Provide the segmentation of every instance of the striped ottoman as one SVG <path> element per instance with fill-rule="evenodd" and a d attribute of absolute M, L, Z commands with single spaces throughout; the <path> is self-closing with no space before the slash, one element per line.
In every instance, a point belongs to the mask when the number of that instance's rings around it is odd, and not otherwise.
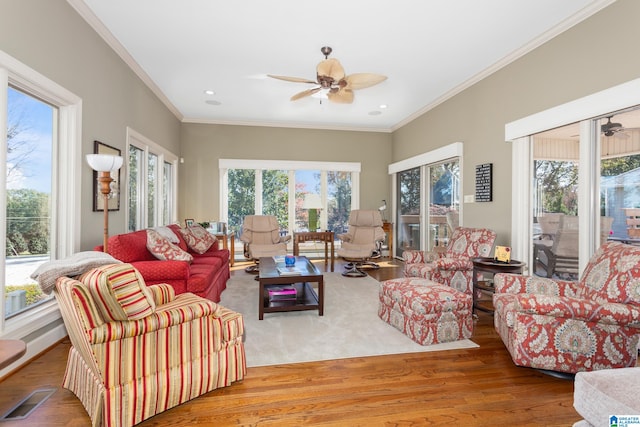
<path fill-rule="evenodd" d="M 471 337 L 473 330 L 472 307 L 472 296 L 445 285 L 421 278 L 400 278 L 384 281 L 381 285 L 379 295 L 379 317 L 405 334 L 414 341 L 422 345 L 427 345 L 455 341 Z"/>

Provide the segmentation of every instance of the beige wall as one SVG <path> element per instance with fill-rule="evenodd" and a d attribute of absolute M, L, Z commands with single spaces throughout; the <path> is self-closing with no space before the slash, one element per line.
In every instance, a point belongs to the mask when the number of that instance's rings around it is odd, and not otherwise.
<path fill-rule="evenodd" d="M 0 49 L 82 98 L 82 145 L 83 155 L 93 152 L 93 141 L 98 140 L 122 150 L 125 146 L 126 126 L 130 127 L 152 140 L 179 154 L 180 122 L 69 5 L 65 0 L 0 0 Z M 86 250 L 102 242 L 102 212 L 92 212 L 92 171 L 83 161 L 82 170 L 81 220 L 82 224 L 81 249 Z M 110 215 L 111 235 L 125 231 L 124 208 Z"/>
<path fill-rule="evenodd" d="M 218 162 L 219 158 L 236 159 L 250 159 L 361 162 L 360 186 L 361 190 L 360 207 L 365 208 L 378 208 L 382 199 L 388 199 L 390 179 L 386 172 L 391 153 L 391 134 L 385 133 L 337 131 L 325 130 L 198 124 L 183 124 L 181 135 L 181 156 L 185 161 L 179 167 L 180 218 L 190 217 L 199 221 L 219 218 L 219 181 Z"/>
<path fill-rule="evenodd" d="M 640 55 L 636 55 L 640 32 L 640 2 L 633 0 L 619 0 L 607 8 L 461 93 L 393 133 L 393 150 L 392 161 L 398 161 L 456 141 L 464 141 L 463 194 L 473 194 L 475 189 L 475 166 L 484 163 L 494 163 L 493 202 L 464 204 L 464 225 L 490 227 L 498 233 L 497 244 L 509 244 L 511 233 L 511 144 L 504 142 L 504 124 L 526 116 L 636 78 L 640 77 Z"/>

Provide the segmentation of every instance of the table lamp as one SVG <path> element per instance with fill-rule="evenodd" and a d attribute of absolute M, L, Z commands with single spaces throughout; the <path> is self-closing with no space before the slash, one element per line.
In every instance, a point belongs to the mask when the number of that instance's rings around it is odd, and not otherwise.
<path fill-rule="evenodd" d="M 110 183 L 114 181 L 111 175 L 111 171 L 117 171 L 122 165 L 124 159 L 120 156 L 104 154 L 88 154 L 86 157 L 87 162 L 94 171 L 98 172 L 98 176 L 97 180 L 99 184 L 99 190 L 104 198 L 104 204 L 103 208 L 104 214 L 104 224 L 103 247 L 103 251 L 107 253 L 108 231 L 108 200 L 111 189 Z"/>
<path fill-rule="evenodd" d="M 304 196 L 303 208 L 309 211 L 308 215 L 309 221 L 309 231 L 315 231 L 319 228 L 318 217 L 318 210 L 322 209 L 322 205 L 320 195 L 316 194 L 308 193 Z"/>
<path fill-rule="evenodd" d="M 383 199 L 382 202 L 384 203 L 377 209 L 380 211 L 383 222 L 386 222 L 385 215 L 384 217 L 384 212 L 387 208 L 387 205 L 386 200 Z"/>

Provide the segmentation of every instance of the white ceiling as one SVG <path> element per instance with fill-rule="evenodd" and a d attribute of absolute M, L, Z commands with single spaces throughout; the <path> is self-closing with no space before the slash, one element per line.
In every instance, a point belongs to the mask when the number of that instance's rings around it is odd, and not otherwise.
<path fill-rule="evenodd" d="M 456 93 L 610 4 L 615 0 L 327 0 L 321 2 L 300 0 L 67 0 L 71 5 L 93 26 L 182 121 L 189 122 L 366 130 L 388 132 L 396 129 Z M 347 74 L 368 72 L 386 75 L 388 79 L 377 86 L 356 91 L 354 104 L 342 105 L 307 97 L 291 103 L 291 95 L 314 86 L 269 79 L 266 73 L 315 79 L 315 67 L 323 58 L 319 48 L 326 45 L 333 48 L 332 57 L 340 60 Z M 203 92 L 208 89 L 216 91 L 212 97 Z"/>

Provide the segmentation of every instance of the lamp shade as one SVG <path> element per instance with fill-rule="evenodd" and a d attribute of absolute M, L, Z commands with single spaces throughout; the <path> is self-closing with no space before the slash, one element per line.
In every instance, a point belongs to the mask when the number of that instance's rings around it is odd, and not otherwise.
<path fill-rule="evenodd" d="M 118 170 L 122 165 L 124 159 L 120 156 L 105 154 L 88 154 L 86 157 L 87 162 L 93 170 L 100 172 L 114 171 Z"/>
<path fill-rule="evenodd" d="M 320 195 L 316 194 L 308 193 L 304 195 L 303 209 L 322 209 L 322 205 Z"/>

